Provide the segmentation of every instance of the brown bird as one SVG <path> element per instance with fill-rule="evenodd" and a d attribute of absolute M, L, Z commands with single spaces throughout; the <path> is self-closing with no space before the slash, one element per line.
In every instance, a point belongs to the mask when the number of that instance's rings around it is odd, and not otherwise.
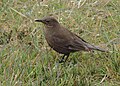
<path fill-rule="evenodd" d="M 71 32 L 67 29 L 59 24 L 59 23 L 54 17 L 48 16 L 50 17 L 45 17 L 41 19 L 36 19 L 35 22 L 42 22 L 45 26 L 44 30 L 44 34 L 48 44 L 49 44 L 49 46 L 59 53 L 64 54 L 61 60 L 59 61 L 60 63 L 66 61 L 69 56 L 69 55 L 71 52 L 82 51 L 87 51 L 96 50 L 100 51 L 105 52 L 106 50 L 100 48 L 91 44 L 90 44 L 75 34 Z M 65 55 L 66 57 L 64 61 L 64 59 Z"/>

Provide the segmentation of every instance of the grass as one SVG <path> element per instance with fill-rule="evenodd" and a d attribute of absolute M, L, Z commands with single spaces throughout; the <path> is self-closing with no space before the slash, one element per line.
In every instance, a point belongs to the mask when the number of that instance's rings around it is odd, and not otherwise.
<path fill-rule="evenodd" d="M 120 33 L 120 0 L 102 0 L 101 1 L 97 0 L 81 0 L 81 2 L 78 0 L 45 0 L 41 1 L 37 0 L 4 0 L 0 2 L 0 86 L 120 86 L 120 37 L 119 39 Z M 94 53 L 82 52 L 71 53 L 71 54 L 67 62 L 63 64 L 58 64 L 58 60 L 59 60 L 61 56 L 50 48 L 46 42 L 43 33 L 42 28 L 44 27 L 42 24 L 34 22 L 34 19 L 43 17 L 48 15 L 52 15 L 58 19 L 58 21 L 68 29 L 77 34 L 89 42 L 93 44 L 98 45 L 104 48 L 108 48 L 110 52 L 108 53 L 101 52 L 95 51 Z"/>

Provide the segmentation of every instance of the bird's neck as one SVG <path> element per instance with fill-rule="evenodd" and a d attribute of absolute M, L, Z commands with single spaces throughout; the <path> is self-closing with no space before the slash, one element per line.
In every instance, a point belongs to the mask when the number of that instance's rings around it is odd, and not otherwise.
<path fill-rule="evenodd" d="M 56 25 L 58 26 L 45 26 L 44 31 L 45 35 L 46 34 L 54 35 L 56 32 L 59 32 L 60 26 Z"/>

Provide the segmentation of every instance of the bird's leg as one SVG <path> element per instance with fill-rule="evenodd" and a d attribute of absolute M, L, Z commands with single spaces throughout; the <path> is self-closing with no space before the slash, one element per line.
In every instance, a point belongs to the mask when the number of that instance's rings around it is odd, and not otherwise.
<path fill-rule="evenodd" d="M 64 54 L 62 58 L 59 62 L 60 63 L 64 62 L 64 57 L 67 55 Z"/>
<path fill-rule="evenodd" d="M 67 57 L 66 57 L 64 62 L 66 62 L 69 56 L 69 54 L 67 54 Z"/>

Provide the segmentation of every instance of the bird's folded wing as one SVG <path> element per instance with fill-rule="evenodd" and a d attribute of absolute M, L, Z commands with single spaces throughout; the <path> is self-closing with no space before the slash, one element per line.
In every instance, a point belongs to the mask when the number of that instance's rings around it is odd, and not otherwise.
<path fill-rule="evenodd" d="M 71 43 L 72 46 L 69 47 L 69 49 L 72 49 L 77 51 L 86 50 L 88 49 L 85 42 L 80 39 L 76 39 L 76 38 L 72 40 Z"/>
<path fill-rule="evenodd" d="M 68 40 L 63 37 L 58 36 L 54 36 L 53 38 L 52 36 L 54 44 L 57 46 L 67 48 L 68 44 L 69 46 L 70 44 L 69 40 Z"/>
<path fill-rule="evenodd" d="M 53 37 L 54 43 L 55 44 L 60 47 L 63 48 L 61 47 L 68 49 L 72 51 L 75 51 L 86 50 L 87 48 L 85 44 L 85 41 L 82 40 L 75 36 L 75 38 L 72 38 L 68 39 L 63 37 L 55 36 L 57 37 Z"/>

